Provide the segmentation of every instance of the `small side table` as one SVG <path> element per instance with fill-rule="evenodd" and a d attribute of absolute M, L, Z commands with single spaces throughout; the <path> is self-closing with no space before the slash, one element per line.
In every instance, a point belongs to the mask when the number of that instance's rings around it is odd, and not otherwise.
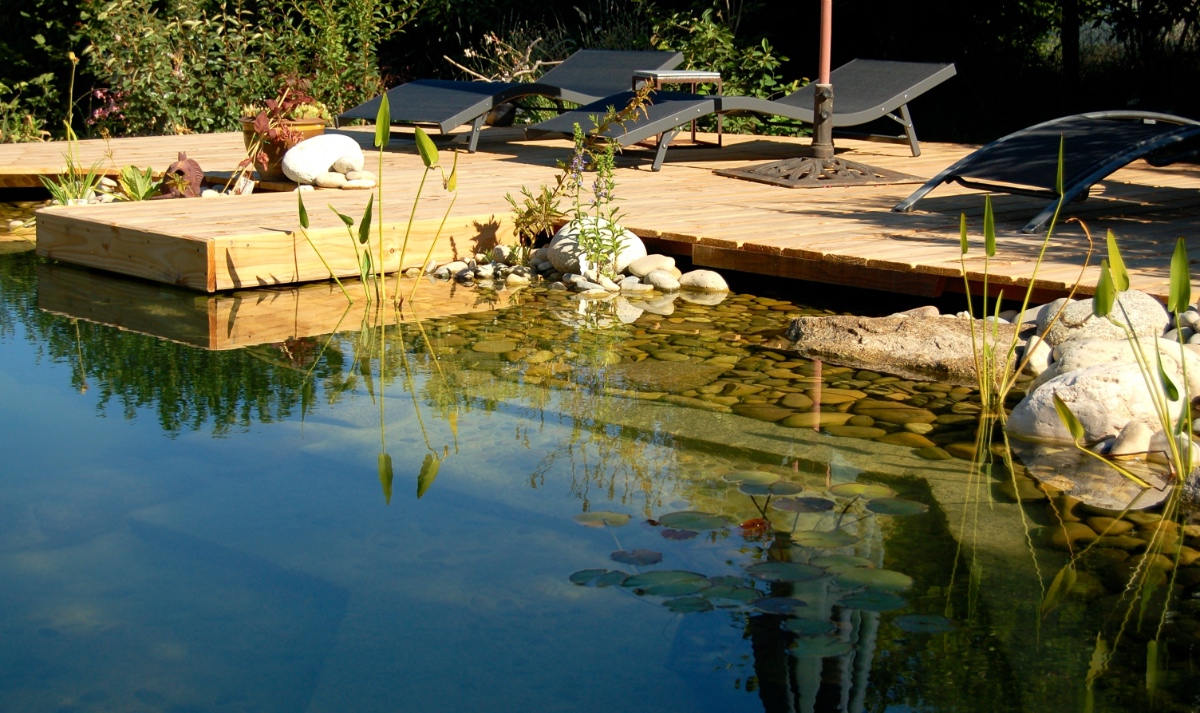
<path fill-rule="evenodd" d="M 722 79 L 720 73 L 715 71 L 687 70 L 634 70 L 632 77 L 632 87 L 635 91 L 645 83 L 649 83 L 657 90 L 661 90 L 665 85 L 674 84 L 681 85 L 690 84 L 692 93 L 696 93 L 699 84 L 715 84 L 717 94 L 721 94 L 723 89 Z M 696 119 L 691 120 L 691 145 L 713 145 L 707 142 L 701 142 L 697 140 L 697 128 Z M 717 139 L 716 146 L 722 146 L 722 115 L 717 113 Z"/>

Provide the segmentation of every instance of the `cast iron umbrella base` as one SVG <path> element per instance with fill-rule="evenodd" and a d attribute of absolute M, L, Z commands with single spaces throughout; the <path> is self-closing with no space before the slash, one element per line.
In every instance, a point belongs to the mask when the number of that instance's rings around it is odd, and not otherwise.
<path fill-rule="evenodd" d="M 878 168 L 841 158 L 798 157 L 760 165 L 714 171 L 719 175 L 792 188 L 808 188 L 850 186 L 865 186 L 910 183 L 924 183 L 924 178 Z"/>

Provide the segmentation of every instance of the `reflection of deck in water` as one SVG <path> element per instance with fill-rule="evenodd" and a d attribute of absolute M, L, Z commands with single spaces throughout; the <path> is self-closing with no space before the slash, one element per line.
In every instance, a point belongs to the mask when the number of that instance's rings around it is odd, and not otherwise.
<path fill-rule="evenodd" d="M 658 174 L 649 171 L 643 158 L 623 162 L 617 176 L 623 223 L 650 240 L 652 250 L 688 255 L 701 266 L 926 295 L 961 289 L 958 234 L 959 213 L 966 212 L 976 236 L 980 230 L 983 195 L 947 185 L 922 202 L 919 214 L 894 214 L 889 209 L 912 191 L 912 185 L 811 190 L 792 190 L 713 176 L 711 170 L 794 156 L 807 140 L 727 135 L 725 148 L 679 150 Z M 39 216 L 39 254 L 209 291 L 323 279 L 326 271 L 296 231 L 296 200 L 289 193 L 238 198 L 48 209 Z M 1186 164 L 1158 170 L 1138 161 L 1094 188 L 1091 199 L 1065 208 L 1065 214 L 1085 218 L 1095 236 L 1112 228 L 1121 241 L 1134 287 L 1165 297 L 1169 257 L 1176 237 L 1200 228 L 1200 171 Z M 510 209 L 503 195 L 554 180 L 554 162 L 568 154 L 565 141 L 518 142 L 519 130 L 485 130 L 482 152 L 460 155 L 460 194 L 436 257 L 444 258 L 511 238 Z M 183 149 L 209 170 L 228 170 L 241 158 L 240 133 L 81 142 L 82 163 L 89 164 L 111 147 L 116 164 L 136 163 L 162 169 Z M 1029 280 L 1041 240 L 1016 231 L 1045 204 L 1037 199 L 1001 195 L 995 199 L 1001 250 L 990 266 L 992 286 Z M 422 169 L 411 143 L 396 138 L 384 159 L 386 236 L 392 261 Z M 357 218 L 368 198 L 365 192 L 327 191 L 309 194 L 308 207 L 314 222 L 313 237 L 341 275 L 357 275 L 344 230 L 324 204 L 330 202 Z M 899 146 L 838 139 L 848 157 L 883 168 L 929 177 L 965 154 L 969 146 L 927 143 L 918 159 Z M 1063 224 L 1037 277 L 1045 298 L 1067 290 L 1077 276 L 1087 240 L 1078 224 Z M 62 144 L 0 146 L 0 185 L 29 185 L 36 175 L 60 171 Z M 436 180 L 430 179 L 404 263 L 419 264 L 448 199 Z M 972 280 L 983 279 L 981 239 L 967 261 Z M 1098 266 L 1084 274 L 1085 292 L 1097 281 Z"/>

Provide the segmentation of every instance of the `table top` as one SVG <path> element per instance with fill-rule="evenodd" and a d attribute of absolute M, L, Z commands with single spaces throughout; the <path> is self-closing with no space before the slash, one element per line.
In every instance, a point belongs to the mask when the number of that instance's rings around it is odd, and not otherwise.
<path fill-rule="evenodd" d="M 720 79 L 720 73 L 716 71 L 688 70 L 635 70 L 632 77 L 649 79 L 659 81 L 715 81 Z"/>

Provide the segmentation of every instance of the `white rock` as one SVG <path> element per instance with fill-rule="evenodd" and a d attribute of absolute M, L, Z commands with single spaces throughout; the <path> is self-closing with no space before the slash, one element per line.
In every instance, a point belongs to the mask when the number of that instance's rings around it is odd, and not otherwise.
<path fill-rule="evenodd" d="M 714 271 L 706 270 L 694 270 L 682 275 L 679 279 L 680 287 L 686 290 L 720 293 L 729 291 L 729 287 L 723 277 Z"/>
<path fill-rule="evenodd" d="M 609 292 L 618 292 L 621 290 L 620 286 L 604 275 L 599 275 L 597 282 Z"/>
<path fill-rule="evenodd" d="M 680 290 L 680 283 L 672 274 L 664 270 L 654 270 L 643 277 L 644 281 L 662 292 L 674 292 Z"/>
<path fill-rule="evenodd" d="M 1122 329 L 1107 318 L 1100 318 L 1092 315 L 1093 301 L 1089 299 L 1067 305 L 1061 317 L 1045 334 L 1046 341 L 1053 346 L 1070 341 L 1088 339 L 1123 339 L 1126 335 Z M 1164 306 L 1154 298 L 1142 292 L 1130 290 L 1119 294 L 1109 318 L 1127 325 L 1138 337 L 1160 337 L 1168 328 L 1169 316 Z"/>
<path fill-rule="evenodd" d="M 374 180 L 364 179 L 348 179 L 340 186 L 344 190 L 358 190 L 374 188 L 377 184 Z"/>
<path fill-rule="evenodd" d="M 597 219 L 588 217 L 568 223 L 555 234 L 548 247 L 547 258 L 558 272 L 579 272 L 583 253 L 578 241 L 580 230 L 590 230 L 597 226 L 601 231 L 614 231 L 620 246 L 616 256 L 614 268 L 616 272 L 623 272 L 634 260 L 646 256 L 646 249 L 641 239 L 631 232 L 605 219 Z"/>
<path fill-rule="evenodd" d="M 1037 377 L 1051 367 L 1052 351 L 1049 345 L 1039 337 L 1034 335 L 1025 346 L 1025 351 L 1022 357 L 1029 356 L 1024 368 L 1024 373 Z"/>
<path fill-rule="evenodd" d="M 1181 325 L 1195 330 L 1198 323 L 1200 323 L 1200 310 L 1199 312 L 1195 305 L 1191 306 L 1185 311 L 1181 313 L 1179 321 Z"/>
<path fill-rule="evenodd" d="M 1196 334 L 1196 331 L 1186 326 L 1178 329 L 1171 329 L 1163 335 L 1163 339 L 1174 342 L 1177 341 L 1188 342 L 1190 338 Z M 1183 338 L 1179 338 L 1181 334 Z"/>
<path fill-rule="evenodd" d="M 673 303 L 678 294 L 669 294 L 656 297 L 652 299 L 641 302 L 637 305 L 646 311 L 655 314 L 663 316 L 670 316 L 675 310 Z"/>
<path fill-rule="evenodd" d="M 1154 432 L 1151 428 L 1141 421 L 1131 421 L 1121 430 L 1109 450 L 1108 454 L 1114 456 L 1144 454 L 1149 450 L 1150 442 Z"/>
<path fill-rule="evenodd" d="M 348 181 L 361 180 L 367 180 L 374 183 L 377 182 L 377 177 L 375 173 L 363 170 L 353 170 L 345 172 L 345 174 Z"/>
<path fill-rule="evenodd" d="M 551 291 L 563 291 L 567 290 L 567 286 L 560 281 L 556 281 L 551 283 L 547 288 Z"/>
<path fill-rule="evenodd" d="M 292 192 L 299 192 L 310 191 L 314 190 L 314 186 L 310 184 L 299 184 Z"/>
<path fill-rule="evenodd" d="M 8 224 L 9 231 L 15 231 L 23 227 L 24 223 L 19 220 L 11 220 Z"/>
<path fill-rule="evenodd" d="M 511 272 L 505 279 L 505 284 L 511 287 L 525 286 L 530 284 L 530 278 L 524 275 L 519 274 L 515 272 Z"/>
<path fill-rule="evenodd" d="M 334 169 L 342 173 L 348 171 L 360 171 L 363 166 L 364 158 L 362 150 L 358 143 L 351 137 L 339 134 L 323 134 L 300 142 L 285 153 L 282 162 L 282 170 L 289 179 L 301 184 L 313 184 L 318 175 Z"/>
<path fill-rule="evenodd" d="M 548 250 L 545 246 L 541 248 L 538 248 L 531 251 L 528 257 L 528 264 L 531 265 L 547 261 Z M 564 270 L 560 272 L 570 272 L 570 270 Z"/>
<path fill-rule="evenodd" d="M 726 292 L 704 292 L 688 291 L 686 290 L 679 293 L 680 299 L 688 303 L 707 306 L 714 306 L 724 301 L 730 295 Z"/>
<path fill-rule="evenodd" d="M 476 278 L 485 280 L 490 279 L 494 276 L 495 268 L 492 264 L 482 264 L 484 265 L 479 265 L 475 268 L 474 273 Z"/>
<path fill-rule="evenodd" d="M 340 173 L 331 171 L 327 171 L 316 175 L 313 179 L 312 183 L 319 188 L 340 188 L 346 185 L 347 181 L 344 175 Z"/>
<path fill-rule="evenodd" d="M 1021 322 L 1035 321 L 1037 326 L 1037 332 L 1040 334 L 1045 334 L 1047 327 L 1052 319 L 1057 315 L 1060 309 L 1067 305 L 1078 302 L 1067 298 L 1059 298 L 1037 308 L 1031 308 L 1033 315 L 1028 309 L 1021 317 Z"/>
<path fill-rule="evenodd" d="M 1056 356 L 1054 362 L 1030 384 L 1030 390 L 1034 390 L 1057 376 L 1097 365 L 1109 365 L 1119 363 L 1136 364 L 1132 343 L 1126 340 L 1096 340 L 1067 342 L 1054 349 Z M 1188 378 L 1188 388 L 1193 396 L 1200 396 L 1200 359 L 1189 350 L 1183 349 L 1177 343 L 1161 339 L 1157 340 L 1158 353 L 1156 354 L 1154 341 L 1147 339 L 1141 342 L 1143 357 L 1153 370 L 1160 353 L 1165 367 L 1172 374 L 1181 374 L 1180 359 L 1186 359 Z"/>
<path fill-rule="evenodd" d="M 502 245 L 497 245 L 493 247 L 491 254 L 491 259 L 495 262 L 503 264 L 510 264 L 510 257 L 512 253 L 510 247 Z"/>
<path fill-rule="evenodd" d="M 212 189 L 205 189 L 201 191 L 200 197 L 205 198 L 215 198 L 220 196 L 219 191 Z"/>
<path fill-rule="evenodd" d="M 894 313 L 889 316 L 898 317 L 937 317 L 941 314 L 936 306 L 929 305 Z"/>
<path fill-rule="evenodd" d="M 636 277 L 643 277 L 653 270 L 662 269 L 666 270 L 675 267 L 675 258 L 665 255 L 656 254 L 645 256 L 631 262 L 626 269 L 629 274 Z"/>
<path fill-rule="evenodd" d="M 1153 462 L 1164 464 L 1169 462 L 1170 453 L 1167 431 L 1159 431 L 1150 438 L 1147 449 L 1149 453 L 1147 459 Z M 1181 457 L 1186 455 L 1185 451 L 1190 445 L 1191 451 L 1191 463 L 1194 467 L 1200 464 L 1200 446 L 1187 432 L 1176 435 L 1178 447 Z"/>

